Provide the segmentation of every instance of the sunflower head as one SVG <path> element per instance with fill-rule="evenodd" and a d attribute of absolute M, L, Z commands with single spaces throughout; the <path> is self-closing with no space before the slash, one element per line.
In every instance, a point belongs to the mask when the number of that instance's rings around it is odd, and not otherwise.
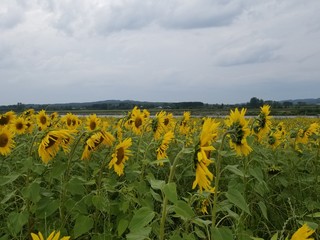
<path fill-rule="evenodd" d="M 14 134 L 10 131 L 8 127 L 2 127 L 4 128 L 0 128 L 0 154 L 5 156 L 9 155 L 11 151 L 15 144 L 14 140 L 13 139 Z"/>
<path fill-rule="evenodd" d="M 37 124 L 40 129 L 43 130 L 47 129 L 50 125 L 50 117 L 46 114 L 45 110 L 41 110 L 37 115 Z"/>
<path fill-rule="evenodd" d="M 86 127 L 88 130 L 89 131 L 93 131 L 98 129 L 99 127 L 100 129 L 101 120 L 102 119 L 98 118 L 96 114 L 91 114 L 91 115 L 87 117 Z"/>
<path fill-rule="evenodd" d="M 13 121 L 12 125 L 11 125 L 14 132 L 18 134 L 24 134 L 26 131 L 28 127 L 27 128 L 27 123 L 25 119 L 23 117 L 19 117 L 17 118 Z"/>
<path fill-rule="evenodd" d="M 231 131 L 230 135 L 229 133 L 230 139 L 230 147 L 234 149 L 238 155 L 248 155 L 252 150 L 251 148 L 247 143 L 246 137 L 249 136 L 250 132 L 247 121 L 245 118 L 246 109 L 242 109 L 240 112 L 236 107 L 235 111 L 230 110 L 232 111 L 231 112 L 229 117 L 225 122 L 228 128 L 228 131 Z"/>
<path fill-rule="evenodd" d="M 8 125 L 12 123 L 16 117 L 16 114 L 12 111 L 8 111 L 10 112 L 6 112 L 5 114 L 0 115 L 0 127 L 3 126 Z"/>

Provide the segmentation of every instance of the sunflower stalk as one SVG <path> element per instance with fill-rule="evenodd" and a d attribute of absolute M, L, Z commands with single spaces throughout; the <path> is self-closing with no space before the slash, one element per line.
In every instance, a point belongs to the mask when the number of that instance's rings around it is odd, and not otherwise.
<path fill-rule="evenodd" d="M 65 224 L 67 219 L 66 219 L 62 205 L 65 201 L 66 191 L 66 185 L 69 180 L 70 171 L 71 167 L 71 162 L 74 155 L 75 151 L 77 147 L 80 142 L 81 138 L 85 135 L 86 131 L 85 131 L 81 133 L 74 144 L 70 152 L 67 163 L 67 167 L 64 175 L 62 180 L 63 184 L 63 188 L 61 191 L 60 199 L 61 199 L 60 213 L 60 217 L 62 224 L 61 226 L 64 227 Z"/>
<path fill-rule="evenodd" d="M 235 130 L 229 130 L 231 131 L 227 131 L 223 134 L 221 142 L 219 149 L 217 158 L 215 166 L 216 166 L 216 173 L 214 189 L 214 196 L 212 212 L 212 228 L 214 228 L 216 224 L 217 218 L 216 216 L 217 212 L 218 195 L 219 189 L 219 184 L 221 173 L 221 165 L 222 155 L 220 154 L 223 149 L 225 139 L 228 134 L 234 134 L 235 132 Z"/>
<path fill-rule="evenodd" d="M 165 223 L 167 212 L 168 197 L 166 196 L 165 195 L 163 200 L 162 207 L 162 211 L 160 223 L 160 228 L 159 239 L 162 240 L 164 239 L 165 225 Z M 173 181 L 174 173 L 175 175 L 175 170 L 181 155 L 184 153 L 185 148 L 183 147 L 180 151 L 176 156 L 171 166 L 170 167 L 170 171 L 168 181 L 167 183 L 171 183 Z"/>

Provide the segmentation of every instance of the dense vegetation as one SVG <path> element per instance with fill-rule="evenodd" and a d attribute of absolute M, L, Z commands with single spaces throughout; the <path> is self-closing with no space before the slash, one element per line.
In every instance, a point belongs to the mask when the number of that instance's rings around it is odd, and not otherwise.
<path fill-rule="evenodd" d="M 0 239 L 28 239 L 32 233 L 42 232 L 45 237 L 55 230 L 72 239 L 162 239 L 260 240 L 306 239 L 310 235 L 318 240 L 320 217 L 320 181 L 318 176 L 320 159 L 320 145 L 319 118 L 271 119 L 269 106 L 263 106 L 255 118 L 245 118 L 246 109 L 232 109 L 228 116 L 223 118 L 194 118 L 189 111 L 178 117 L 164 111 L 159 111 L 151 119 L 149 111 L 135 107 L 123 117 L 99 117 L 94 114 L 82 118 L 70 113 L 63 116 L 54 113 L 50 115 L 45 111 L 28 110 L 20 114 L 11 111 L 0 115 Z M 34 234 L 32 239 L 42 239 Z"/>

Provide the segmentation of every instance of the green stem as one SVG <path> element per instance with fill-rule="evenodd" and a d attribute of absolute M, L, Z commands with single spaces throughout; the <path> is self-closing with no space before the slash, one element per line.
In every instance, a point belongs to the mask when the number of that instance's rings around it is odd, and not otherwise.
<path fill-rule="evenodd" d="M 221 173 L 221 155 L 220 153 L 223 149 L 225 139 L 228 134 L 233 133 L 235 132 L 233 131 L 228 131 L 223 134 L 220 147 L 219 148 L 218 154 L 216 162 L 216 173 L 214 189 L 214 196 L 212 212 L 212 227 L 215 227 L 216 223 L 217 206 L 218 198 L 219 184 Z"/>
<path fill-rule="evenodd" d="M 61 227 L 63 228 L 65 224 L 67 219 L 66 219 L 62 205 L 63 205 L 65 201 L 66 191 L 66 183 L 68 182 L 70 173 L 71 164 L 73 156 L 78 145 L 81 139 L 86 132 L 85 130 L 84 132 L 82 132 L 73 146 L 70 153 L 69 158 L 68 156 L 67 167 L 65 173 L 62 180 L 63 188 L 61 191 L 60 200 L 61 200 L 60 207 L 60 218 L 62 223 Z"/>
<path fill-rule="evenodd" d="M 164 231 L 165 223 L 167 212 L 167 208 L 168 200 L 167 196 L 164 196 L 162 207 L 162 213 L 160 223 L 160 228 L 159 239 L 162 240 L 164 239 Z M 170 171 L 168 181 L 168 183 L 171 183 L 173 180 L 174 175 L 177 164 L 180 157 L 183 154 L 184 150 L 184 146 L 179 153 L 176 156 L 174 160 L 172 165 L 170 167 Z"/>

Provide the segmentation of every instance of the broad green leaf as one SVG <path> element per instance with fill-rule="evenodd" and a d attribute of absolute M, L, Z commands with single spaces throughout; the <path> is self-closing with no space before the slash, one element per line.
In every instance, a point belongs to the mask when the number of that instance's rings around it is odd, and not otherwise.
<path fill-rule="evenodd" d="M 9 183 L 11 183 L 17 179 L 20 175 L 21 174 L 16 173 L 12 173 L 12 174 L 5 176 L 1 176 L 0 179 L 0 186 L 3 186 Z"/>
<path fill-rule="evenodd" d="M 262 168 L 254 167 L 256 168 L 251 168 L 249 169 L 249 173 L 254 177 L 260 182 L 264 182 L 263 177 L 263 173 L 261 169 Z"/>
<path fill-rule="evenodd" d="M 196 215 L 195 214 L 191 207 L 185 202 L 181 200 L 178 200 L 174 205 L 174 210 L 176 214 L 176 216 L 181 217 L 183 219 L 187 219 L 187 220 L 192 218 Z"/>
<path fill-rule="evenodd" d="M 278 232 L 274 234 L 270 240 L 277 240 L 278 238 Z"/>
<path fill-rule="evenodd" d="M 24 197 L 30 200 L 34 203 L 36 203 L 41 199 L 40 192 L 40 184 L 37 182 L 32 182 L 28 187 L 24 188 L 22 192 L 23 192 Z"/>
<path fill-rule="evenodd" d="M 151 179 L 150 182 L 151 187 L 154 189 L 159 189 L 159 190 L 163 189 L 164 185 L 165 185 L 165 181 L 161 180 Z"/>
<path fill-rule="evenodd" d="M 13 212 L 9 214 L 7 220 L 7 226 L 9 231 L 15 236 L 21 231 L 22 231 L 24 225 L 27 224 L 29 215 L 28 214 L 27 212 L 23 212 L 19 213 L 17 212 Z"/>
<path fill-rule="evenodd" d="M 227 199 L 232 203 L 234 204 L 242 210 L 251 215 L 249 209 L 249 208 L 243 196 L 237 189 L 231 188 L 231 190 L 230 188 L 226 194 Z"/>
<path fill-rule="evenodd" d="M 228 228 L 226 227 L 216 228 L 218 227 L 213 227 L 212 229 L 211 236 L 212 234 L 212 239 L 217 240 L 231 240 L 235 239 L 233 237 L 232 231 Z"/>
<path fill-rule="evenodd" d="M 259 202 L 258 204 L 262 213 L 262 214 L 266 220 L 268 220 L 267 209 L 267 208 L 264 202 L 260 201 Z"/>
<path fill-rule="evenodd" d="M 249 237 L 253 240 L 265 240 L 263 238 L 251 237 Z"/>
<path fill-rule="evenodd" d="M 118 236 L 120 236 L 124 233 L 127 228 L 129 223 L 128 220 L 124 219 L 121 219 L 118 224 L 117 228 Z"/>
<path fill-rule="evenodd" d="M 138 240 L 149 239 L 148 237 L 151 232 L 151 227 L 146 227 L 139 229 L 135 229 L 135 230 L 126 235 L 126 239 L 129 240 Z"/>
<path fill-rule="evenodd" d="M 4 198 L 1 200 L 1 204 L 4 204 L 9 200 L 15 195 L 17 190 L 15 190 L 11 192 L 6 194 Z"/>
<path fill-rule="evenodd" d="M 313 214 L 306 215 L 307 217 L 316 218 L 320 218 L 320 212 L 315 212 L 317 213 L 311 213 Z"/>
<path fill-rule="evenodd" d="M 85 233 L 90 232 L 88 231 L 92 229 L 94 223 L 93 219 L 87 216 L 79 215 L 81 216 L 78 216 L 75 222 L 74 231 L 74 237 L 76 238 L 80 236 Z"/>
<path fill-rule="evenodd" d="M 163 188 L 163 192 L 164 190 L 165 195 L 171 202 L 176 203 L 178 199 L 177 194 L 176 188 L 176 184 L 174 182 L 166 184 Z"/>
<path fill-rule="evenodd" d="M 238 165 L 228 165 L 224 168 L 226 169 L 237 175 L 241 177 L 245 177 L 245 175 L 247 178 L 247 175 L 246 175 L 240 170 L 236 167 L 238 167 Z"/>
<path fill-rule="evenodd" d="M 74 178 L 76 177 L 73 178 L 68 182 L 66 187 L 69 192 L 73 195 L 83 195 L 85 193 L 85 189 L 83 185 L 83 181 L 78 178 Z"/>
<path fill-rule="evenodd" d="M 197 236 L 201 239 L 206 239 L 206 236 L 202 230 L 201 230 L 197 227 L 196 226 L 194 231 Z"/>
<path fill-rule="evenodd" d="M 36 215 L 40 218 L 46 218 L 51 215 L 56 211 L 57 211 L 60 205 L 60 201 L 58 200 L 53 200 L 49 198 L 42 198 L 38 203 L 37 201 Z"/>
<path fill-rule="evenodd" d="M 154 199 L 159 202 L 162 202 L 162 196 L 161 198 L 160 194 L 157 193 L 150 188 L 150 192 Z"/>
<path fill-rule="evenodd" d="M 147 207 L 143 207 L 136 211 L 133 217 L 130 222 L 129 227 L 130 231 L 132 232 L 136 232 L 143 228 L 148 224 L 151 222 L 155 215 L 155 212 L 149 208 Z"/>
<path fill-rule="evenodd" d="M 106 209 L 106 200 L 102 197 L 98 195 L 92 197 L 92 202 L 95 207 L 99 210 L 101 211 L 105 211 Z"/>

